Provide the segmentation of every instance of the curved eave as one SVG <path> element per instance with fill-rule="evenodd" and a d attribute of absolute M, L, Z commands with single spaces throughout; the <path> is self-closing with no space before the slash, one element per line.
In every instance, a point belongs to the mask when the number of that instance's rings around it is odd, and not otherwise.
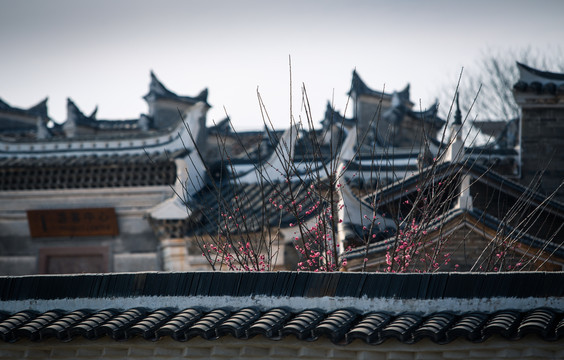
<path fill-rule="evenodd" d="M 342 115 L 339 111 L 334 109 L 328 101 L 324 118 L 321 122 L 322 124 L 327 126 L 331 124 L 339 126 L 340 125 L 349 126 L 353 126 L 356 122 L 356 118 L 348 118 Z"/>
<path fill-rule="evenodd" d="M 365 83 L 354 69 L 352 77 L 351 89 L 348 94 L 349 95 L 355 94 L 358 96 L 362 95 L 366 95 L 373 96 L 381 98 L 390 99 L 392 98 L 393 94 L 375 90 L 367 86 Z M 405 91 L 407 90 L 407 94 L 409 94 L 409 84 L 406 89 L 405 89 L 398 93 L 405 95 Z"/>
<path fill-rule="evenodd" d="M 197 97 L 181 96 L 175 94 L 169 95 L 170 94 L 165 94 L 153 93 L 151 92 L 146 95 L 143 98 L 148 102 L 160 100 L 170 100 L 187 104 L 191 105 L 195 104 L 199 102 L 204 102 L 207 107 L 211 107 L 206 98 L 198 96 Z"/>
<path fill-rule="evenodd" d="M 541 83 L 552 82 L 564 83 L 564 73 L 556 73 L 547 71 L 543 71 L 533 68 L 521 63 L 517 62 L 517 64 L 520 74 L 520 81 L 523 81 L 527 83 L 531 83 L 536 81 Z"/>

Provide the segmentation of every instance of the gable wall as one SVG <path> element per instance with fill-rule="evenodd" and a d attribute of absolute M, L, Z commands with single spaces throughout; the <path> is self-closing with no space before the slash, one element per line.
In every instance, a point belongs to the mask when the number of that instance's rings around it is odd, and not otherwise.
<path fill-rule="evenodd" d="M 511 271 L 519 263 L 528 265 L 520 268 L 526 270 L 549 271 L 562 271 L 563 260 L 552 256 L 551 261 L 543 262 L 546 257 L 546 253 L 539 253 L 538 249 L 530 248 L 521 244 L 505 244 L 500 240 L 492 241 L 496 234 L 496 230 L 485 226 L 477 222 L 469 216 L 462 215 L 450 221 L 416 242 L 421 243 L 418 247 L 419 254 L 411 254 L 412 257 L 408 271 L 421 271 L 425 272 L 434 271 L 448 272 L 453 271 L 463 272 L 470 271 L 476 263 L 475 271 L 497 271 L 501 268 L 505 271 Z M 369 256 L 367 271 L 384 271 L 387 267 L 385 260 L 386 249 L 379 253 Z M 358 271 L 362 264 L 362 259 L 349 260 L 349 269 Z M 537 261 L 527 262 L 538 254 L 540 255 Z M 438 268 L 433 266 L 433 262 L 438 263 Z M 502 253 L 502 257 L 497 256 Z"/>
<path fill-rule="evenodd" d="M 553 193 L 564 179 L 564 157 L 561 152 L 564 145 L 564 108 L 553 107 L 549 103 L 542 107 L 522 108 L 521 134 L 522 154 L 522 174 L 521 183 L 527 187 L 534 179 L 538 172 L 546 169 L 541 182 L 541 192 L 547 194 Z M 561 188 L 556 195 L 555 200 L 564 201 L 564 189 Z"/>

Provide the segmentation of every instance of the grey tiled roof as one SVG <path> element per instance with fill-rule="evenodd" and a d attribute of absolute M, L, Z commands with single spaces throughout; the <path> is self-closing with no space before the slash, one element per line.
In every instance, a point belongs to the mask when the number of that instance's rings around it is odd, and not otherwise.
<path fill-rule="evenodd" d="M 446 121 L 438 116 L 438 109 L 439 105 L 437 101 L 428 108 L 424 110 L 415 110 L 407 109 L 406 114 L 416 119 L 420 119 L 431 124 L 437 128 L 439 128 L 446 124 Z"/>
<path fill-rule="evenodd" d="M 314 216 L 317 212 L 310 216 L 304 213 L 313 206 L 317 200 L 314 190 L 308 195 L 310 183 L 306 178 L 303 183 L 275 183 L 265 180 L 263 184 L 236 184 L 236 180 L 227 180 L 213 184 L 209 184 L 193 196 L 187 205 L 189 209 L 197 214 L 196 218 L 200 219 L 188 229 L 187 235 L 193 235 L 214 234 L 227 224 L 230 230 L 238 233 L 239 231 L 252 232 L 260 230 L 264 226 L 280 226 L 285 227 L 292 223 L 297 223 L 297 215 L 302 223 L 307 218 Z M 292 191 L 295 196 L 295 202 L 296 208 L 291 204 L 288 195 L 292 185 Z M 227 221 L 219 214 L 225 214 L 234 221 Z M 241 226 L 236 229 L 232 226 L 236 223 Z"/>
<path fill-rule="evenodd" d="M 165 336 L 183 342 L 195 337 L 211 340 L 229 335 L 239 339 L 247 339 L 259 335 L 275 341 L 289 335 L 308 342 L 325 336 L 335 343 L 346 345 L 357 338 L 369 344 L 378 344 L 392 338 L 404 343 L 415 343 L 426 338 L 442 345 L 459 338 L 479 343 L 494 335 L 515 341 L 531 333 L 550 341 L 562 340 L 564 333 L 564 308 L 533 307 L 522 309 L 501 308 L 493 311 L 437 311 L 425 313 L 409 311 L 390 311 L 376 305 L 369 311 L 356 309 L 356 299 L 406 299 L 416 300 L 511 298 L 523 299 L 562 298 L 564 273 L 507 273 L 485 274 L 455 273 L 415 274 L 337 273 L 332 274 L 279 272 L 275 273 L 151 273 L 96 275 L 5 277 L 0 279 L 0 305 L 7 301 L 21 301 L 23 307 L 14 311 L 0 311 L 0 339 L 10 343 L 25 338 L 38 342 L 52 337 L 64 341 L 80 336 L 92 340 L 107 336 L 115 340 L 124 340 L 138 336 L 152 341 Z M 40 304 L 42 300 L 71 299 L 74 306 L 85 299 L 124 297 L 134 299 L 141 296 L 156 296 L 147 307 L 91 309 L 56 309 L 45 311 L 29 310 L 29 303 Z M 291 305 L 294 298 L 302 298 L 301 307 L 253 306 L 253 299 L 258 296 L 285 298 Z M 226 299 L 225 307 L 207 307 L 206 296 L 234 296 L 247 301 L 249 306 L 231 307 Z M 180 296 L 201 298 L 201 305 L 183 308 L 169 307 L 166 299 Z M 324 297 L 337 298 L 342 307 L 329 310 L 307 306 Z"/>
<path fill-rule="evenodd" d="M 542 194 L 532 191 L 528 188 L 495 172 L 493 170 L 471 161 L 467 161 L 463 163 L 455 163 L 447 162 L 425 168 L 422 172 L 413 175 L 404 179 L 398 181 L 380 190 L 378 194 L 365 197 L 365 201 L 374 202 L 373 196 L 376 196 L 378 200 L 394 197 L 394 194 L 400 194 L 404 189 L 412 188 L 420 181 L 430 174 L 436 180 L 443 179 L 458 174 L 472 174 L 476 177 L 477 181 L 498 184 L 498 186 L 506 191 L 514 191 L 519 194 L 529 193 L 529 199 L 536 201 L 540 203 L 546 202 L 547 205 L 559 212 L 564 212 L 564 204 L 556 200 L 552 199 L 545 201 L 546 199 Z"/>

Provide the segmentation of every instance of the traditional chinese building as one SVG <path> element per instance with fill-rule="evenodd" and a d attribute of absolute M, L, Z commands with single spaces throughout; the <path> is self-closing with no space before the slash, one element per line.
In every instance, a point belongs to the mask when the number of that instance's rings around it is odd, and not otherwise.
<path fill-rule="evenodd" d="M 195 97 L 179 96 L 165 88 L 155 75 L 151 74 L 150 90 L 145 97 L 150 111 L 136 119 L 113 120 L 97 119 L 96 111 L 86 116 L 72 100 L 68 100 L 66 121 L 61 124 L 53 123 L 48 115 L 46 100 L 29 109 L 17 109 L 0 100 L 0 272 L 13 275 L 35 273 L 141 271 L 169 269 L 167 259 L 177 253 L 178 246 L 170 239 L 160 239 L 150 225 L 151 214 L 158 219 L 163 207 L 172 209 L 168 216 L 185 211 L 184 207 L 176 203 L 181 179 L 186 179 L 186 171 L 198 165 L 191 157 L 194 148 L 192 140 L 201 138 L 205 132 L 205 117 L 208 106 L 206 89 Z M 186 125 L 179 117 L 179 111 L 185 117 Z M 187 190 L 199 186 L 193 182 Z M 190 136 L 186 124 L 190 126 Z"/>
<path fill-rule="evenodd" d="M 436 162 L 377 190 L 356 203 L 365 203 L 375 211 L 387 214 L 389 219 L 399 220 L 395 228 L 370 240 L 370 232 L 365 231 L 370 221 L 359 219 L 342 234 L 343 241 L 355 243 L 358 247 L 348 254 L 350 270 L 360 269 L 398 271 L 429 271 L 440 268 L 445 271 L 496 271 L 526 268 L 530 270 L 561 271 L 564 267 L 563 241 L 564 205 L 562 201 L 564 178 L 559 165 L 562 157 L 557 154 L 564 144 L 564 117 L 561 113 L 563 75 L 539 71 L 518 63 L 522 78 L 514 85 L 515 97 L 522 108 L 520 139 L 515 140 L 510 129 L 515 127 L 515 121 L 509 122 L 491 146 L 466 146 L 462 131 L 461 113 L 457 110 L 450 126 L 450 140 Z M 480 126 L 492 126 L 483 122 Z"/>
<path fill-rule="evenodd" d="M 449 197 L 443 202 L 441 214 L 432 221 L 413 218 L 432 238 L 436 228 L 453 229 L 451 233 L 483 234 L 475 246 L 483 246 L 502 232 L 509 231 L 512 241 L 544 252 L 539 259 L 560 257 L 561 230 L 557 224 L 563 217 L 560 158 L 555 150 L 561 148 L 562 130 L 561 97 L 562 75 L 543 72 L 520 65 L 522 75 L 514 94 L 523 108 L 523 118 L 507 123 L 482 122 L 475 126 L 494 141 L 477 143 L 469 141 L 463 130 L 468 126 L 457 113 L 452 119 L 440 119 L 436 103 L 425 110 L 415 111 L 409 96 L 409 84 L 404 90 L 388 93 L 371 89 L 354 71 L 350 94 L 354 112 L 350 119 L 329 106 L 319 129 L 288 128 L 284 131 L 267 129 L 235 134 L 228 118 L 212 126 L 206 125 L 207 89 L 195 96 L 180 96 L 169 90 L 152 73 L 148 94 L 144 97 L 149 111 L 135 119 L 117 120 L 98 119 L 96 109 L 88 116 L 69 98 L 66 119 L 61 125 L 50 120 L 46 99 L 28 109 L 18 109 L 0 100 L 0 273 L 13 275 L 39 273 L 174 270 L 201 270 L 210 269 L 203 246 L 209 237 L 250 235 L 249 247 L 259 240 L 273 239 L 276 269 L 294 269 L 299 259 L 295 252 L 295 239 L 301 237 L 293 227 L 297 218 L 309 225 L 316 217 L 304 209 L 317 206 L 307 187 L 319 193 L 337 175 L 341 181 L 334 201 L 342 206 L 336 239 L 343 248 L 350 244 L 368 244 L 372 269 L 381 269 L 391 238 L 406 226 L 398 219 L 412 210 L 422 175 L 429 174 L 449 185 Z M 507 215 L 516 212 L 515 203 L 534 212 L 534 222 Z M 371 227 L 368 241 L 363 217 L 368 216 L 380 223 Z M 350 271 L 359 268 L 353 259 L 364 259 L 360 250 L 351 252 Z M 531 182 L 537 170 L 545 170 L 541 182 Z M 455 263 L 461 265 L 471 262 L 468 253 Z M 299 213 L 296 204 L 304 205 L 303 215 Z M 561 266 L 557 258 L 552 269 Z M 295 198 L 286 203 L 290 192 Z M 543 169 L 534 167 L 546 161 Z M 542 144 L 535 140 L 546 136 Z"/>

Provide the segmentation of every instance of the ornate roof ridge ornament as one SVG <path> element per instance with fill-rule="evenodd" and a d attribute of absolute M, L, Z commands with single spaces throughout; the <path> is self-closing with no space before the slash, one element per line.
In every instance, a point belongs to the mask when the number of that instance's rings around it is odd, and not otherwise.
<path fill-rule="evenodd" d="M 462 117 L 460 108 L 459 103 L 459 92 L 457 91 L 455 99 L 456 103 L 456 108 L 455 112 L 453 125 L 462 125 Z"/>
<path fill-rule="evenodd" d="M 148 102 L 154 101 L 157 99 L 162 98 L 180 101 L 182 102 L 195 103 L 201 101 L 205 103 L 209 106 L 207 102 L 208 93 L 208 89 L 204 88 L 198 95 L 194 97 L 186 96 L 182 96 L 175 93 L 171 91 L 166 87 L 163 84 L 157 77 L 153 71 L 151 70 L 150 74 L 151 80 L 149 87 L 149 91 L 143 98 Z"/>

